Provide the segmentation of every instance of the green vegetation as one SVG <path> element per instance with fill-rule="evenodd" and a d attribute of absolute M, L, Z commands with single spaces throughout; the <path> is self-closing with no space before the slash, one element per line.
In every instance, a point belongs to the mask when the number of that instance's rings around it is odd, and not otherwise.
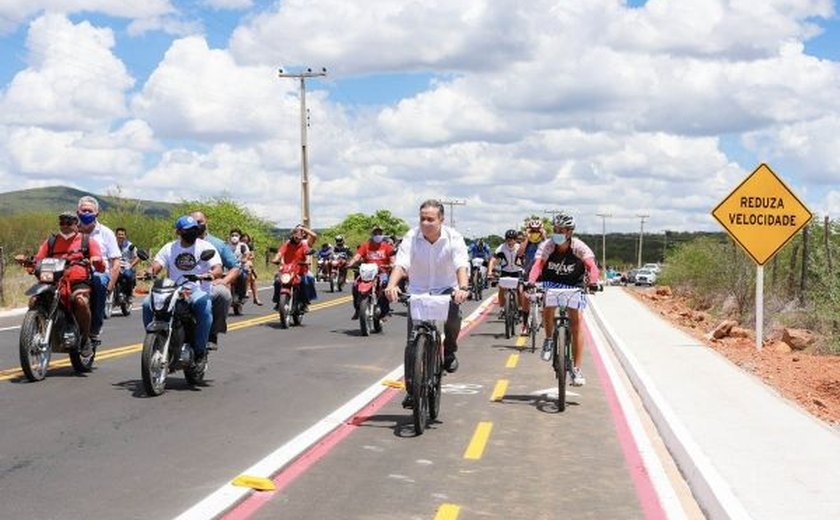
<path fill-rule="evenodd" d="M 319 245 L 325 242 L 334 243 L 335 236 L 343 235 L 345 239 L 345 244 L 354 249 L 369 239 L 371 230 L 375 224 L 380 225 L 386 235 L 403 236 L 410 228 L 405 221 L 392 215 L 389 210 L 380 210 L 370 215 L 359 213 L 349 215 L 340 223 L 320 233 L 317 243 Z"/>
<path fill-rule="evenodd" d="M 822 335 L 825 339 L 820 348 L 828 352 L 840 354 L 840 264 L 840 225 L 825 218 L 822 222 L 815 220 L 782 249 L 764 268 L 765 329 L 784 326 L 808 328 Z M 659 284 L 671 286 L 675 293 L 689 297 L 700 309 L 707 309 L 715 316 L 732 315 L 746 325 L 754 326 L 756 265 L 730 238 L 701 237 L 688 241 L 668 250 Z"/>
<path fill-rule="evenodd" d="M 54 186 L 0 193 L 0 206 L 3 210 L 4 216 L 25 214 L 44 213 L 55 213 L 65 210 L 75 209 L 78 199 L 82 196 L 91 194 L 85 191 L 63 186 Z M 177 204 L 143 200 L 123 198 L 118 190 L 108 195 L 93 195 L 99 200 L 102 211 L 107 212 L 119 207 L 150 216 L 166 217 L 172 213 Z"/>

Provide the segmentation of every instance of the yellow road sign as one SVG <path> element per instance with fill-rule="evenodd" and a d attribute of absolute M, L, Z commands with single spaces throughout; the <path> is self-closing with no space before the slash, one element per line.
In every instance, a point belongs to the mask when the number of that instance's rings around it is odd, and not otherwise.
<path fill-rule="evenodd" d="M 712 214 L 733 238 L 754 260 L 759 265 L 763 265 L 770 259 L 801 229 L 811 220 L 812 214 L 790 189 L 766 164 L 762 163 L 713 210 Z"/>

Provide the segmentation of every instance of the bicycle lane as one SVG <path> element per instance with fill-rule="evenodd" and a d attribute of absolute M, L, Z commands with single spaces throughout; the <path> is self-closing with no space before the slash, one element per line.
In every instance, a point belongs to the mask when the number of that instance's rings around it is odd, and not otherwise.
<path fill-rule="evenodd" d="M 656 490 L 639 449 L 634 442 L 616 394 L 606 375 L 609 363 L 592 347 L 593 335 L 585 359 L 589 384 L 582 388 L 570 388 L 567 411 L 559 414 L 554 404 L 557 385 L 549 364 L 539 360 L 539 354 L 520 350 L 525 338 L 503 339 L 503 323 L 485 314 L 461 334 L 460 347 L 461 370 L 445 378 L 440 422 L 415 438 L 409 411 L 400 408 L 402 392 L 391 387 L 272 477 L 278 489 L 272 492 L 253 492 L 224 518 L 423 518 L 448 519 L 481 517 L 502 518 L 555 518 L 568 515 L 587 518 L 663 518 L 683 516 L 666 491 Z"/>

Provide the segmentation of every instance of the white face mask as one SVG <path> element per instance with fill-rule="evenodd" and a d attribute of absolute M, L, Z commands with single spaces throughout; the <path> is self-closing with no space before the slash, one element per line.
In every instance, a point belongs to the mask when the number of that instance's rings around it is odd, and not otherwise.
<path fill-rule="evenodd" d="M 230 241 L 232 244 L 236 244 L 239 243 L 240 237 L 235 235 L 230 237 Z"/>

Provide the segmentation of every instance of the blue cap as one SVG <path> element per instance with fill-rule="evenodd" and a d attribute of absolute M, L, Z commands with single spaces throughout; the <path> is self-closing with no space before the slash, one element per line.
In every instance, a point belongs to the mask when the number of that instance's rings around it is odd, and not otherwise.
<path fill-rule="evenodd" d="M 198 223 L 196 221 L 193 217 L 188 215 L 183 216 L 179 217 L 175 224 L 175 229 L 179 231 L 196 227 L 198 227 Z"/>

